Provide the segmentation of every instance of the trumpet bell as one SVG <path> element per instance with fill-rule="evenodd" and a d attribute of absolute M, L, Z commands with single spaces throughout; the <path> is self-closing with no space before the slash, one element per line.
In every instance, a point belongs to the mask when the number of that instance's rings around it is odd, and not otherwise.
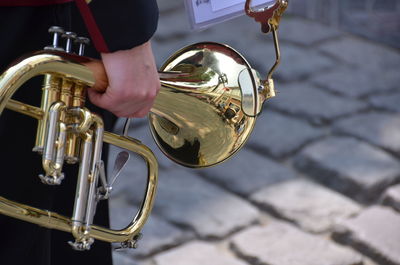
<path fill-rule="evenodd" d="M 222 162 L 238 151 L 247 140 L 255 124 L 256 116 L 260 109 L 259 97 L 257 91 L 257 86 L 261 81 L 244 58 L 236 51 L 230 47 L 219 43 L 204 42 L 188 46 L 178 51 L 167 60 L 160 70 L 166 73 L 174 73 L 169 77 L 161 77 L 161 89 L 149 116 L 150 128 L 156 143 L 165 155 L 174 161 L 185 166 L 195 168 L 211 166 Z"/>

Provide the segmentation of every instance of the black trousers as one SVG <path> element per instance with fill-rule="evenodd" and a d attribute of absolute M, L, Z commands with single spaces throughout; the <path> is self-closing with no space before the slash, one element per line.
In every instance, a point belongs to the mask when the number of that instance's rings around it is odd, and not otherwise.
<path fill-rule="evenodd" d="M 71 217 L 74 199 L 77 168 L 71 166 L 65 170 L 66 177 L 61 186 L 49 186 L 42 184 L 37 175 L 43 172 L 41 165 L 41 157 L 31 151 L 34 144 L 37 125 L 37 121 L 31 118 L 11 111 L 5 110 L 0 117 L 0 196 L 43 209 L 47 209 Z M 44 228 L 15 219 L 0 215 L 0 264 L 5 265 L 29 265 L 92 264 L 112 264 L 110 244 L 98 241 L 95 242 L 90 251 L 79 252 L 72 250 L 67 241 L 74 240 L 71 234 Z M 47 32 L 48 28 L 53 25 L 63 26 L 68 30 L 74 30 L 81 34 L 84 32 L 84 27 L 76 16 L 75 9 L 68 4 L 54 6 L 40 7 L 18 7 L 0 8 L 0 31 L 2 35 L 0 43 L 0 64 L 2 73 L 11 61 L 24 54 L 34 50 L 39 50 L 51 43 L 51 37 Z M 13 98 L 39 107 L 41 94 L 41 78 L 34 78 L 19 89 Z M 95 222 L 100 225 L 108 226 L 108 205 L 104 202 L 98 206 Z M 106 127 L 111 128 L 114 118 L 105 114 Z M 89 55 L 96 56 L 94 52 L 89 51 Z"/>

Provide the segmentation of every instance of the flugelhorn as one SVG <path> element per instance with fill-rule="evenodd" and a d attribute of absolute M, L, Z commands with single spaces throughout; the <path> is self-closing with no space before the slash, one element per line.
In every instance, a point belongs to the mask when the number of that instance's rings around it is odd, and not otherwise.
<path fill-rule="evenodd" d="M 38 177 L 46 184 L 61 184 L 64 177 L 63 171 L 64 163 L 70 164 L 79 163 L 79 169 L 73 216 L 68 218 L 52 212 L 32 207 L 0 197 L 0 213 L 49 228 L 72 233 L 75 240 L 70 243 L 73 248 L 79 250 L 88 250 L 95 239 L 111 242 L 120 242 L 123 247 L 135 247 L 140 232 L 151 211 L 155 196 L 158 170 L 157 161 L 151 150 L 138 141 L 126 135 L 118 135 L 104 131 L 102 118 L 85 108 L 85 98 L 86 90 L 100 80 L 105 80 L 104 68 L 100 62 L 83 56 L 82 52 L 86 39 L 79 37 L 80 49 L 78 56 L 72 52 L 71 42 L 76 36 L 70 32 L 64 32 L 60 27 L 53 27 L 49 30 L 54 34 L 53 44 L 41 51 L 29 54 L 14 62 L 0 77 L 0 115 L 5 108 L 30 116 L 38 120 L 38 128 L 34 150 L 42 155 L 44 173 Z M 227 159 L 239 150 L 249 137 L 265 100 L 275 96 L 272 74 L 279 62 L 280 56 L 277 32 L 280 17 L 287 6 L 287 0 L 278 0 L 275 5 L 266 9 L 270 11 L 263 19 L 263 31 L 272 31 L 276 54 L 276 60 L 264 81 L 239 52 L 226 45 L 209 42 L 198 43 L 183 48 L 170 57 L 160 69 L 160 78 L 162 86 L 149 116 L 150 127 L 156 143 L 169 158 L 182 165 L 195 168 L 215 165 Z M 94 225 L 93 220 L 98 200 L 109 198 L 112 183 L 107 180 L 101 154 L 103 141 L 138 154 L 146 161 L 148 170 L 146 191 L 142 204 L 135 217 L 127 227 L 121 230 L 114 230 Z M 44 82 L 41 106 L 37 107 L 13 100 L 12 96 L 24 82 L 38 75 L 44 75 Z M 65 51 L 58 46 L 58 38 L 61 33 L 67 38 Z M 127 153 L 122 151 L 117 164 L 123 165 L 127 159 Z M 248 15 L 258 13 L 253 11 L 246 4 Z"/>

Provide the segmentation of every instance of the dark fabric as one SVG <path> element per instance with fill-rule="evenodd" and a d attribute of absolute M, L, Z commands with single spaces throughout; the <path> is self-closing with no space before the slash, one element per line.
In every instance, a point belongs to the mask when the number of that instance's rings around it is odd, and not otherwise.
<path fill-rule="evenodd" d="M 0 0 L 0 6 L 40 6 L 49 5 L 60 4 L 70 2 L 74 0 Z"/>
<path fill-rule="evenodd" d="M 61 186 L 48 186 L 41 183 L 37 175 L 43 173 L 41 167 L 41 157 L 31 151 L 34 144 L 37 124 L 36 120 L 20 114 L 5 110 L 0 117 L 0 173 L 1 179 L 0 196 L 43 209 L 48 209 L 67 216 L 71 216 L 74 199 L 77 168 L 69 166 L 65 171 L 66 177 Z M 109 244 L 96 240 L 90 251 L 78 252 L 71 249 L 67 242 L 74 238 L 68 233 L 44 228 L 15 219 L 0 215 L 0 265 L 43 265 L 82 264 L 111 264 L 111 253 Z M 39 50 L 51 43 L 51 36 L 46 32 L 51 25 L 57 25 L 76 32 L 82 36 L 87 36 L 85 28 L 74 4 L 69 3 L 57 5 L 38 7 L 0 7 L 0 31 L 2 35 L 0 46 L 0 71 L 3 72 L 8 64 L 21 55 L 34 50 Z M 108 17 L 97 11 L 104 7 L 96 5 L 97 18 L 103 26 L 107 24 L 106 34 L 107 40 L 115 49 L 130 48 L 147 40 L 153 34 L 146 30 L 131 30 L 129 34 L 121 34 L 117 31 L 121 29 L 119 22 L 114 23 L 117 19 L 106 21 L 102 21 Z M 35 106 L 40 106 L 41 88 L 41 78 L 33 78 L 17 91 L 13 98 Z M 103 203 L 98 207 L 95 219 L 95 224 L 108 226 L 108 210 L 107 203 Z M 90 106 L 96 112 L 102 114 L 108 131 L 116 119 L 112 115 Z M 129 10 L 136 10 L 131 2 L 138 3 L 138 9 L 147 2 L 150 7 L 155 5 L 151 0 L 143 1 L 120 1 L 129 3 Z M 93 57 L 99 56 L 93 47 L 88 47 L 86 55 Z M 147 19 L 140 14 L 142 21 L 139 27 L 145 27 Z M 111 2 L 115 5 L 116 1 L 105 1 L 95 0 L 95 2 Z M 134 21 L 138 21 L 136 16 L 129 16 Z M 154 18 L 149 18 L 150 24 L 154 24 Z M 126 24 L 128 19 L 122 19 Z M 145 12 L 148 16 L 152 13 Z M 117 30 L 112 32 L 113 27 Z"/>
<path fill-rule="evenodd" d="M 149 40 L 154 33 L 157 27 L 158 17 L 158 8 L 156 0 L 111 0 L 93 0 L 89 5 L 106 42 L 110 52 L 118 50 L 127 49 L 144 43 Z"/>
<path fill-rule="evenodd" d="M 125 50 L 144 43 L 149 40 L 157 28 L 158 18 L 158 8 L 156 0 L 136 0 L 132 1 L 124 0 L 92 0 L 89 5 L 91 12 L 100 31 L 100 35 L 104 38 L 108 48 L 99 52 L 111 52 L 119 50 Z M 48 5 L 58 3 L 69 2 L 74 0 L 0 0 L 0 6 L 29 5 L 27 6 Z M 101 36 L 94 36 L 97 38 L 101 38 Z"/>

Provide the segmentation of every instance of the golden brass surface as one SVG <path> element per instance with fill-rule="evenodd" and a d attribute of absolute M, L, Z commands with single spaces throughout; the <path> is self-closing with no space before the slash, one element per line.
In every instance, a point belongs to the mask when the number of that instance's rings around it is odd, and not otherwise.
<path fill-rule="evenodd" d="M 75 133 L 75 137 L 79 136 L 85 138 L 85 134 L 92 133 L 92 124 L 102 124 L 102 119 L 81 107 L 84 102 L 84 88 L 94 84 L 94 78 L 91 71 L 80 62 L 87 62 L 87 59 L 59 52 L 43 51 L 21 59 L 0 76 L 0 116 L 5 107 L 37 119 L 41 121 L 49 119 L 49 110 L 58 113 L 56 117 L 57 133 L 62 134 L 71 130 L 62 121 L 71 121 L 70 117 L 76 117 L 75 121 L 80 121 L 79 125 L 72 128 Z M 0 213 L 45 227 L 69 232 L 76 234 L 78 243 L 82 238 L 81 231 L 85 231 L 85 237 L 98 239 L 109 242 L 128 242 L 137 236 L 145 223 L 151 211 L 156 192 L 158 169 L 157 161 L 151 150 L 134 139 L 117 135 L 107 132 L 101 133 L 97 131 L 95 134 L 98 139 L 101 135 L 100 141 L 109 143 L 136 153 L 142 156 L 148 166 L 147 185 L 142 205 L 135 217 L 125 229 L 115 230 L 94 225 L 90 225 L 90 229 L 84 230 L 74 224 L 70 219 L 53 212 L 39 209 L 0 197 Z M 10 99 L 12 96 L 23 83 L 37 75 L 45 75 L 44 90 L 41 108 Z M 52 160 L 43 159 L 44 170 L 51 176 L 59 174 L 62 166 Z M 60 137 L 54 144 L 58 158 L 65 144 Z M 55 84 L 61 84 L 61 79 L 65 79 L 62 93 L 60 85 L 57 89 Z M 88 176 L 89 182 L 95 183 L 91 172 Z M 71 82 L 76 82 L 78 90 L 72 91 L 73 86 Z M 44 130 L 42 135 L 47 136 L 48 132 Z M 70 111 L 71 107 L 77 107 L 74 111 Z M 93 196 L 87 200 L 94 200 Z M 71 106 L 66 106 L 65 102 Z M 95 167 L 94 162 L 90 162 Z"/>
<path fill-rule="evenodd" d="M 245 115 L 242 108 L 242 93 L 238 78 L 239 72 L 251 70 L 250 65 L 240 54 L 228 46 L 217 43 L 205 42 L 187 46 L 171 56 L 161 68 L 161 71 L 172 72 L 177 72 L 181 74 L 173 78 L 166 79 L 161 78 L 162 87 L 154 103 L 149 119 L 152 133 L 157 144 L 167 157 L 182 165 L 195 168 L 215 165 L 227 159 L 240 149 L 251 133 L 256 118 Z"/>

